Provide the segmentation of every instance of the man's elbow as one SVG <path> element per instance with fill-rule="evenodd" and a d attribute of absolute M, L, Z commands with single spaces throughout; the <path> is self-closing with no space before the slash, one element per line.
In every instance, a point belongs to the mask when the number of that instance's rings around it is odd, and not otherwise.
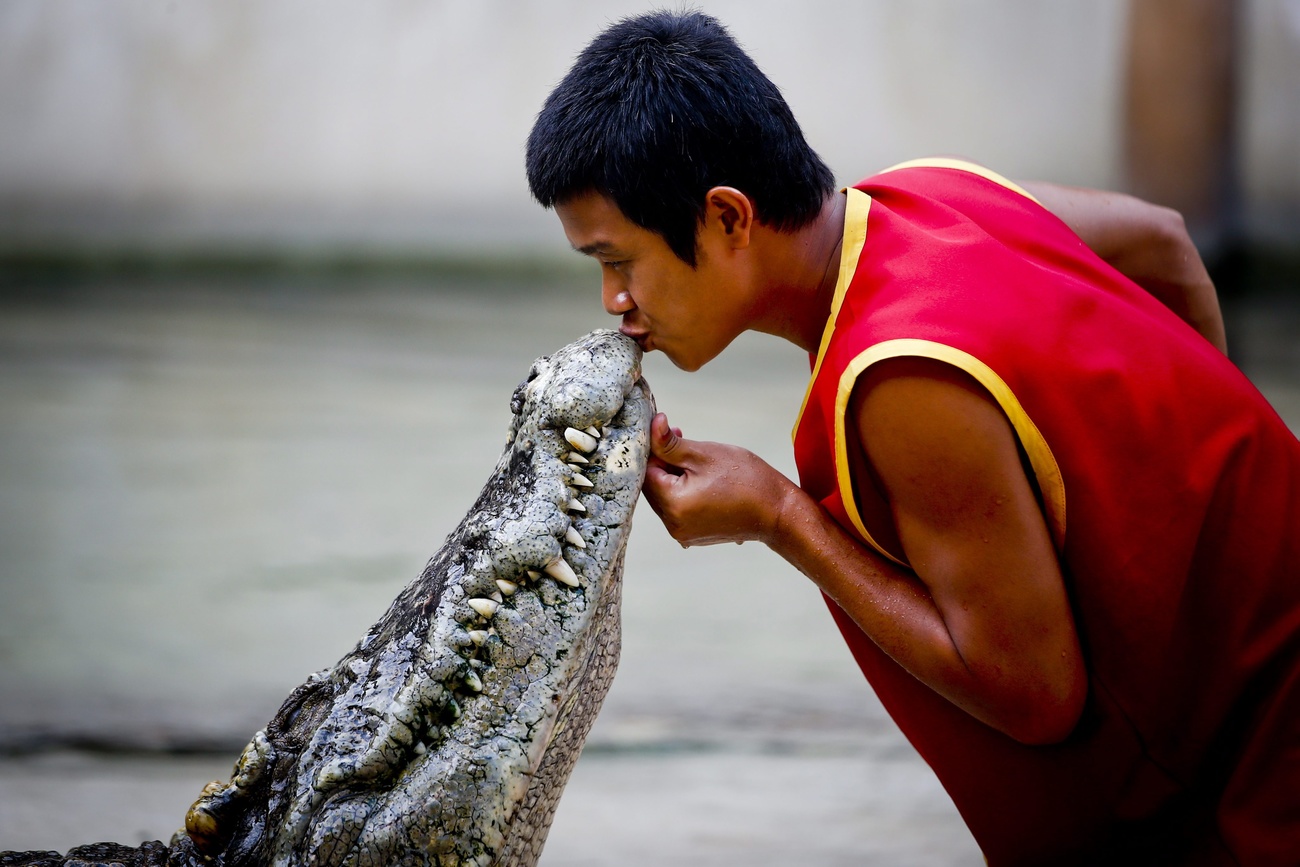
<path fill-rule="evenodd" d="M 1070 684 L 1068 688 L 1045 695 L 1037 696 L 1012 724 L 1004 729 L 1004 733 L 1020 743 L 1030 746 L 1046 746 L 1060 743 L 1066 740 L 1076 728 L 1082 716 L 1087 696 L 1086 682 Z"/>
<path fill-rule="evenodd" d="M 1178 257 L 1180 266 L 1189 251 L 1195 253 L 1195 248 L 1182 213 L 1172 208 L 1148 203 L 1146 217 L 1150 242 L 1168 255 Z"/>

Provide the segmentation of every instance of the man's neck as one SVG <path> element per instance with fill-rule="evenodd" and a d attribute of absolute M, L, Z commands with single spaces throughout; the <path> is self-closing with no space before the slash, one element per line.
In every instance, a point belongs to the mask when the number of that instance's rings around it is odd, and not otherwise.
<path fill-rule="evenodd" d="M 765 227 L 761 229 L 764 246 L 764 290 L 752 329 L 787 339 L 809 352 L 817 350 L 829 314 L 838 278 L 844 228 L 845 196 L 835 192 L 826 200 L 817 218 L 810 224 L 794 232 L 779 232 Z"/>

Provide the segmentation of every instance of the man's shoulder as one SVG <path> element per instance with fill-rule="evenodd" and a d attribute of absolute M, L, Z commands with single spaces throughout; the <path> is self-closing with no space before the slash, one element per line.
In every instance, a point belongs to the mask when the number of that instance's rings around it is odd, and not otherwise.
<path fill-rule="evenodd" d="M 956 157 L 942 156 L 913 159 L 898 163 L 865 177 L 852 186 L 868 192 L 873 188 L 906 190 L 941 198 L 946 193 L 968 193 L 972 189 L 987 189 L 991 192 L 1008 192 L 1039 205 L 1037 199 L 1023 187 L 995 171 L 976 162 Z"/>

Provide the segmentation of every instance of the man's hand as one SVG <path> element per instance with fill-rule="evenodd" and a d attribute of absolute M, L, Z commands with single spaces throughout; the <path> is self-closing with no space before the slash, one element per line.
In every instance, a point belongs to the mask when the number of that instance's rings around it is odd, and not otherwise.
<path fill-rule="evenodd" d="M 652 455 L 644 487 L 646 499 L 663 521 L 671 536 L 684 546 L 755 540 L 767 541 L 778 531 L 782 506 L 798 489 L 790 480 L 754 454 L 742 448 L 719 443 L 686 440 L 679 429 L 671 428 L 662 412 L 654 418 L 651 428 Z"/>

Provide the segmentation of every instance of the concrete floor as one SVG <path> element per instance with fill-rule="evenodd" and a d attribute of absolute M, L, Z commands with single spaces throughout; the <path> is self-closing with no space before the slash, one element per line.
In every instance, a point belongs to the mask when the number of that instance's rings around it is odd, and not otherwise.
<path fill-rule="evenodd" d="M 541 860 L 543 867 L 592 867 L 686 863 L 702 865 L 850 865 L 872 864 L 923 867 L 982 863 L 926 766 L 905 755 L 886 760 L 870 754 L 756 754 L 739 751 L 616 753 L 594 750 L 584 754 L 567 788 Z M 0 761 L 0 846 L 6 849 L 64 849 L 90 841 L 112 840 L 133 845 L 148 839 L 168 840 L 203 781 L 229 777 L 229 762 L 212 758 L 103 757 L 74 752 Z"/>
<path fill-rule="evenodd" d="M 0 849 L 55 848 L 108 839 L 126 843 L 169 836 L 206 780 L 225 776 L 240 746 L 305 674 L 337 660 L 421 566 L 474 498 L 502 446 L 509 394 L 535 357 L 606 321 L 591 290 L 480 284 L 427 285 L 411 280 L 280 279 L 248 283 L 214 279 L 142 280 L 35 286 L 0 297 L 0 565 L 0 764 Z M 753 546 L 681 550 L 643 509 L 627 557 L 621 670 L 562 803 L 542 863 L 551 867 L 605 864 L 977 865 L 983 861 L 943 791 L 887 719 L 862 680 L 813 588 L 770 553 Z M 808 374 L 803 354 L 770 338 L 747 336 L 715 363 L 688 377 L 653 355 L 645 367 L 661 408 L 691 436 L 743 444 L 792 474 L 788 435 Z M 1293 426 L 1300 424 L 1300 367 L 1291 344 L 1254 353 L 1271 361 L 1251 373 Z M 1277 331 L 1277 316 L 1246 310 L 1237 338 Z M 67 749 L 81 743 L 121 754 Z"/>

